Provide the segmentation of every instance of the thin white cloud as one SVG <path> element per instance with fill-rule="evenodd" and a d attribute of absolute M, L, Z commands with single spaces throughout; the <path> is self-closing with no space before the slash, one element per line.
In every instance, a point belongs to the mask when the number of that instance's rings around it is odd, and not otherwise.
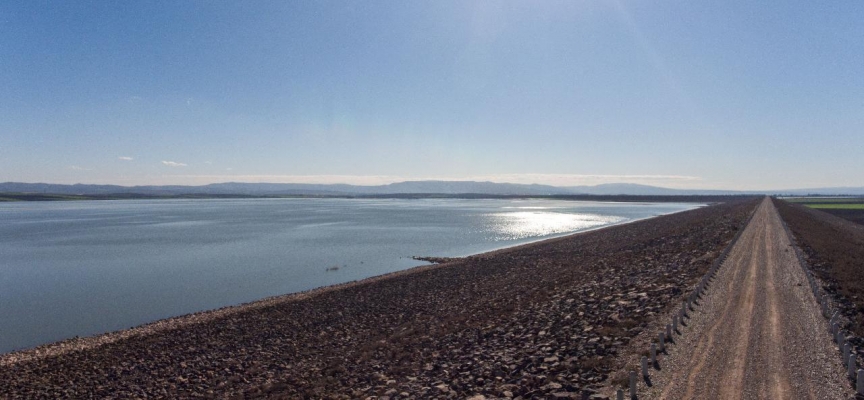
<path fill-rule="evenodd" d="M 123 156 L 119 156 L 118 159 L 120 160 L 127 161 L 131 161 L 135 159 L 133 157 Z"/>
<path fill-rule="evenodd" d="M 92 169 L 88 168 L 84 168 L 79 166 L 73 165 L 69 167 L 70 170 L 79 171 L 92 171 Z"/>
<path fill-rule="evenodd" d="M 188 164 L 171 161 L 162 161 L 162 164 L 171 167 L 184 167 L 188 166 Z"/>

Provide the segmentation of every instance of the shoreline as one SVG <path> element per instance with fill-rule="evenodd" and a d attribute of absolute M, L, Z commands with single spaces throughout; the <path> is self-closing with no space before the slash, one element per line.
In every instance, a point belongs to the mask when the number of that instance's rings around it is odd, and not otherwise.
<path fill-rule="evenodd" d="M 144 334 L 150 334 L 167 330 L 181 328 L 189 324 L 201 323 L 211 319 L 229 316 L 235 313 L 253 310 L 259 307 L 275 305 L 285 302 L 299 301 L 318 294 L 394 277 L 414 271 L 421 272 L 423 267 L 442 265 L 473 257 L 478 258 L 494 256 L 508 251 L 569 238 L 576 235 L 635 223 L 674 214 L 695 210 L 710 205 L 703 203 L 695 203 L 693 208 L 624 221 L 545 237 L 521 243 L 509 245 L 466 255 L 459 255 L 451 257 L 425 256 L 411 256 L 415 261 L 430 263 L 417 265 L 405 269 L 345 282 L 313 288 L 301 291 L 276 295 L 241 303 L 174 316 L 143 323 L 129 328 L 80 337 L 74 337 L 0 354 L 0 366 L 13 365 L 15 363 L 64 354 L 70 351 L 86 350 L 127 338 Z M 447 262 L 434 262 L 427 259 L 447 259 Z"/>

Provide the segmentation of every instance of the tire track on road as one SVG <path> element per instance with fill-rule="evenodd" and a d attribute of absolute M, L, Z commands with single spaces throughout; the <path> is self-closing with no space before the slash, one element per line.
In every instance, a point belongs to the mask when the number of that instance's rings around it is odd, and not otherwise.
<path fill-rule="evenodd" d="M 706 365 L 710 358 L 705 356 L 702 352 L 694 351 L 689 360 L 689 365 L 695 365 L 692 369 L 688 367 L 685 371 L 690 371 L 686 376 L 678 375 L 673 378 L 673 380 L 679 380 L 686 377 L 688 383 L 686 392 L 684 398 L 693 398 L 695 391 L 695 381 L 690 379 L 690 375 L 698 375 Z M 728 302 L 723 310 L 721 318 L 716 319 L 710 328 L 705 338 L 696 345 L 695 349 L 712 349 L 719 329 L 723 327 L 722 322 L 731 312 L 736 303 Z M 739 248 L 729 252 L 733 254 L 724 262 L 724 267 L 729 267 L 726 265 L 739 265 L 747 254 Z M 732 278 L 727 281 L 725 289 L 727 292 L 732 290 L 735 283 L 745 271 L 741 268 L 735 268 L 732 272 Z M 749 225 L 743 229 L 749 229 L 742 234 L 741 241 L 752 240 L 753 232 Z M 667 385 L 666 390 L 661 394 L 660 398 L 665 399 L 669 397 L 669 392 L 673 389 L 673 385 Z"/>
<path fill-rule="evenodd" d="M 773 252 L 769 251 L 767 247 L 770 239 L 765 241 L 766 247 L 766 270 L 767 274 L 766 285 L 767 313 L 768 311 L 767 323 L 771 343 L 783 343 L 783 336 L 780 330 L 781 326 L 779 303 L 779 294 L 775 282 L 777 278 L 775 272 L 777 265 L 777 261 Z M 780 352 L 775 350 L 768 353 L 772 361 L 770 365 L 771 369 L 771 374 L 773 383 L 770 388 L 770 398 L 777 399 L 782 399 L 786 398 L 789 391 L 789 376 L 785 374 L 782 368 L 783 364 L 783 360 Z M 766 236 L 770 235 L 770 232 L 766 230 Z"/>
<path fill-rule="evenodd" d="M 740 285 L 745 285 L 744 292 L 738 307 L 735 307 L 733 313 L 726 315 L 718 321 L 725 328 L 723 338 L 727 339 L 725 344 L 722 348 L 730 348 L 728 341 L 729 336 L 738 336 L 733 340 L 731 351 L 734 355 L 731 368 L 724 372 L 722 382 L 732 382 L 732 384 L 721 385 L 719 392 L 720 398 L 729 399 L 735 398 L 743 391 L 746 368 L 750 361 L 748 355 L 751 351 L 750 348 L 753 342 L 748 334 L 751 330 L 754 314 L 756 291 L 756 285 L 758 281 L 759 271 L 758 258 L 750 257 L 747 263 L 748 274 L 745 280 L 735 282 L 741 292 Z M 753 254 L 758 245 L 764 242 L 764 234 L 759 235 L 764 229 L 764 223 L 756 225 L 757 230 L 756 238 L 748 242 L 750 249 L 747 253 Z M 699 382 L 700 375 L 690 375 L 690 381 Z M 739 328 L 735 328 L 736 322 L 740 323 Z"/>

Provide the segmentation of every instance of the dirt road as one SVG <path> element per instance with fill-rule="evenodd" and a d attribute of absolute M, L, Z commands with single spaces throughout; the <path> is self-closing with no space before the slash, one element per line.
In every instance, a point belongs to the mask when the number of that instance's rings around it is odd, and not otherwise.
<path fill-rule="evenodd" d="M 662 399 L 843 399 L 852 397 L 836 348 L 830 340 L 826 323 L 820 314 L 818 305 L 808 287 L 803 270 L 795 257 L 774 205 L 767 198 L 761 205 L 733 249 L 694 317 L 670 347 L 669 354 L 660 363 L 661 370 L 652 374 L 652 386 L 641 398 Z"/>

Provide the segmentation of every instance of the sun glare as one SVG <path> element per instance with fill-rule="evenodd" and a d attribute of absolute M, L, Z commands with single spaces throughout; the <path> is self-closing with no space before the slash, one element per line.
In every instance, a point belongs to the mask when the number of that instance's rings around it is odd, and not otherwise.
<path fill-rule="evenodd" d="M 496 240 L 517 240 L 532 237 L 538 237 L 576 231 L 623 221 L 626 218 L 614 216 L 603 216 L 591 214 L 571 214 L 552 212 L 530 211 L 499 213 L 490 215 L 494 221 L 492 229 Z"/>

